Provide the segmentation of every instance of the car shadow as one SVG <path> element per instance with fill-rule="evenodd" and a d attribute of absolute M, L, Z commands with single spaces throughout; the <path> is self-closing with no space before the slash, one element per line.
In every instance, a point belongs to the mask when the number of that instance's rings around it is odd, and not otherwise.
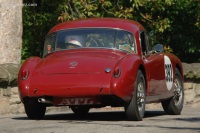
<path fill-rule="evenodd" d="M 95 111 L 97 112 L 92 111 L 85 115 L 75 115 L 75 114 L 71 112 L 63 113 L 64 112 L 56 113 L 58 112 L 52 113 L 47 113 L 43 119 L 41 120 L 71 120 L 75 121 L 78 120 L 95 121 L 128 121 L 126 117 L 126 115 L 124 111 Z M 159 116 L 166 115 L 164 111 L 146 111 L 145 114 L 144 119 L 147 118 L 151 117 L 155 117 Z M 22 117 L 21 116 L 19 117 L 15 117 L 11 119 L 18 120 L 28 120 L 30 119 L 26 116 Z"/>

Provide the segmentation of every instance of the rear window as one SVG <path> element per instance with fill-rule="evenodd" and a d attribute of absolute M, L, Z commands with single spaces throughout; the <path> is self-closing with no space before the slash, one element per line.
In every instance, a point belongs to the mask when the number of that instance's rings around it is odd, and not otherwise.
<path fill-rule="evenodd" d="M 133 35 L 129 32 L 122 30 L 117 29 L 101 28 L 94 28 L 88 29 L 74 29 L 58 31 L 57 33 L 54 33 L 47 36 L 45 42 L 43 55 L 45 56 L 45 55 L 54 51 L 58 51 L 62 50 L 80 48 L 90 47 L 109 48 L 113 48 L 121 50 L 132 53 L 136 53 L 135 39 Z"/>

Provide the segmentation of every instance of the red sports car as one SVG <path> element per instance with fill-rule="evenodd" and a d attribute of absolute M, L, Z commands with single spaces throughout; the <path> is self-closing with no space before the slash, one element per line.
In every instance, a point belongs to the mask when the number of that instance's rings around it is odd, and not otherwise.
<path fill-rule="evenodd" d="M 164 110 L 167 114 L 177 115 L 181 113 L 183 106 L 184 99 L 183 76 L 183 70 L 181 61 L 175 55 L 168 53 L 163 53 L 163 46 L 158 43 L 152 51 L 150 48 L 147 34 L 142 25 L 137 22 L 128 20 L 112 18 L 95 18 L 93 19 L 87 19 L 71 21 L 59 24 L 52 28 L 47 35 L 44 46 L 43 57 L 32 57 L 26 60 L 20 69 L 18 78 L 20 98 L 24 105 L 27 116 L 31 119 L 41 119 L 45 116 L 46 107 L 51 106 L 69 106 L 75 114 L 83 115 L 89 112 L 90 108 L 96 108 L 108 106 L 117 107 L 124 107 L 126 115 L 128 120 L 134 120 L 139 121 L 143 118 L 145 111 L 145 103 L 161 102 Z"/>

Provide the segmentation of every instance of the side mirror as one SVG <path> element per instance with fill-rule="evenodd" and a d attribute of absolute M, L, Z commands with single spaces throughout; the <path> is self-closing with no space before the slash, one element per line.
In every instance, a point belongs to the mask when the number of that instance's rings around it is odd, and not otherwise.
<path fill-rule="evenodd" d="M 149 36 L 153 36 L 154 35 L 154 31 L 152 30 L 149 34 Z"/>
<path fill-rule="evenodd" d="M 159 44 L 156 44 L 155 49 L 156 52 L 163 52 L 163 45 Z"/>

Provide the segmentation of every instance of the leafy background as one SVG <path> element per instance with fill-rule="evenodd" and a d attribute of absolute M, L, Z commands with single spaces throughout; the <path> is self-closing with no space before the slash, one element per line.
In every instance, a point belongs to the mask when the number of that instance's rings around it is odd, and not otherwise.
<path fill-rule="evenodd" d="M 22 62 L 31 56 L 40 56 L 43 50 L 43 45 L 45 37 L 49 30 L 55 25 L 62 22 L 72 20 L 85 18 L 104 17 L 111 17 L 129 19 L 137 21 L 143 25 L 150 34 L 151 36 L 152 47 L 156 44 L 164 44 L 166 52 L 172 52 L 180 58 L 184 62 L 190 63 L 195 62 L 200 62 L 200 0 L 57 0 L 59 1 L 51 0 L 23 0 L 23 4 L 29 4 L 34 3 L 38 6 L 23 6 L 23 33 L 22 56 Z"/>

